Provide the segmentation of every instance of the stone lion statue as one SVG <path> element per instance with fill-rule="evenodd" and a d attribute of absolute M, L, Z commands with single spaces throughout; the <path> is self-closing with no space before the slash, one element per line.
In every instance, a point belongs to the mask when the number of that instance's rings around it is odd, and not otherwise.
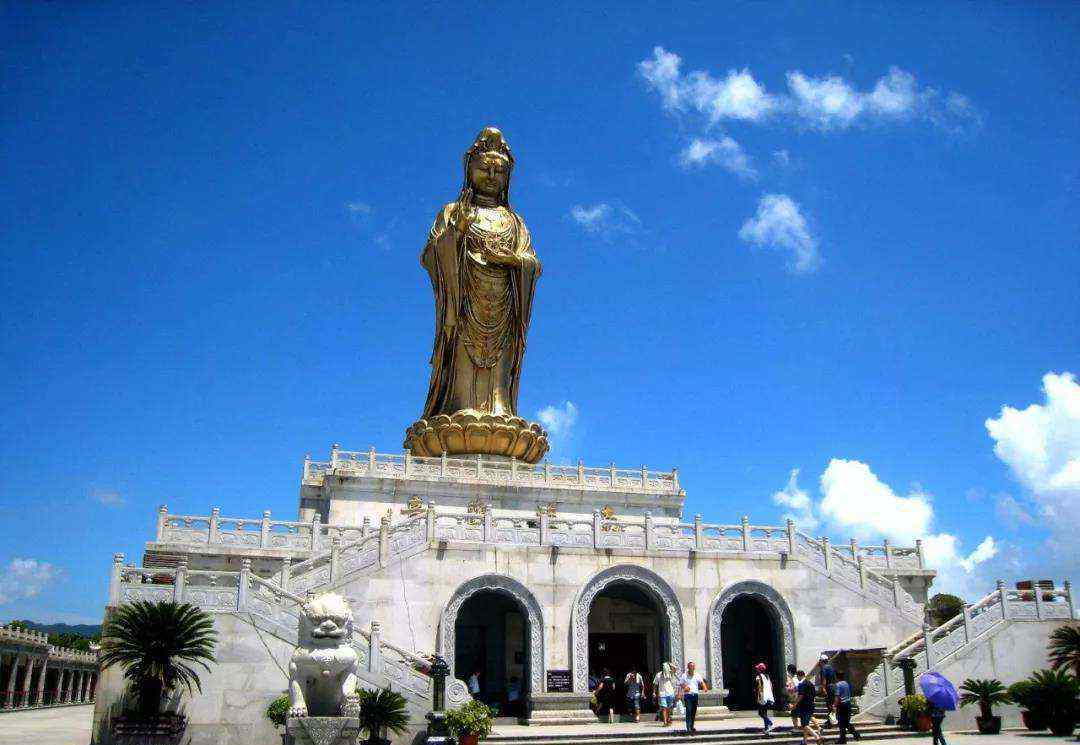
<path fill-rule="evenodd" d="M 353 627 L 353 615 L 347 602 L 341 595 L 326 593 L 310 599 L 303 605 L 299 626 L 299 644 L 289 664 L 290 717 L 356 715 L 358 708 L 357 686 L 359 658 L 350 643 Z"/>

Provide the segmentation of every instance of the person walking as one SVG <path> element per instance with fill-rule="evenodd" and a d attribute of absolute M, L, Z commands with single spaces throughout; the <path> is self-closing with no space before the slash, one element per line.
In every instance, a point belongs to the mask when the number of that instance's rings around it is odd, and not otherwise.
<path fill-rule="evenodd" d="M 815 725 L 813 714 L 816 691 L 814 685 L 802 670 L 797 670 L 796 675 L 798 682 L 796 690 L 797 694 L 796 708 L 803 737 L 802 741 L 803 745 L 807 745 L 807 737 L 812 737 L 818 745 L 822 745 L 824 741 L 820 731 Z"/>
<path fill-rule="evenodd" d="M 930 715 L 932 726 L 932 730 L 933 740 L 932 745 L 947 745 L 943 735 L 942 728 L 943 721 L 945 717 L 945 710 L 931 703 L 930 708 Z"/>
<path fill-rule="evenodd" d="M 793 732 L 800 728 L 799 719 L 796 707 L 797 695 L 796 687 L 798 682 L 796 677 L 797 669 L 794 664 L 788 664 L 786 670 L 785 689 L 786 703 L 791 716 Z"/>
<path fill-rule="evenodd" d="M 828 727 L 834 726 L 835 723 L 833 719 L 836 687 L 836 673 L 835 669 L 832 665 L 827 654 L 820 655 L 819 677 L 819 691 L 826 701 L 827 716 L 825 726 Z"/>
<path fill-rule="evenodd" d="M 609 723 L 614 722 L 614 707 L 616 698 L 615 682 L 609 669 L 605 668 L 598 686 L 595 693 L 598 701 L 598 713 L 602 716 L 606 714 Z"/>
<path fill-rule="evenodd" d="M 776 706 L 771 681 L 767 673 L 767 666 L 762 662 L 755 664 L 755 691 L 758 708 L 758 714 L 763 720 L 764 733 L 768 735 L 772 732 L 774 725 L 768 715 L 769 708 Z"/>
<path fill-rule="evenodd" d="M 479 679 L 481 672 L 478 667 L 469 678 L 468 681 L 468 686 L 469 692 L 472 698 L 479 699 L 481 689 Z"/>
<path fill-rule="evenodd" d="M 664 662 L 653 680 L 654 695 L 660 712 L 664 728 L 672 725 L 671 717 L 675 701 L 677 678 L 677 672 L 675 666 L 670 662 Z"/>
<path fill-rule="evenodd" d="M 835 707 L 839 732 L 839 737 L 837 741 L 840 745 L 846 744 L 846 736 L 849 731 L 856 741 L 862 738 L 851 722 L 852 710 L 852 692 L 850 684 L 846 679 L 846 674 L 839 670 L 836 674 L 837 678 L 835 702 Z"/>
<path fill-rule="evenodd" d="M 691 661 L 687 663 L 686 673 L 679 678 L 678 685 L 682 693 L 682 697 L 685 708 L 686 732 L 690 734 L 696 733 L 695 722 L 699 693 L 708 691 L 709 687 L 703 677 L 697 673 L 695 663 Z"/>
<path fill-rule="evenodd" d="M 642 677 L 637 671 L 636 666 L 631 666 L 630 672 L 626 676 L 624 680 L 628 712 L 632 714 L 635 722 L 640 722 L 641 701 L 643 693 L 644 685 Z"/>

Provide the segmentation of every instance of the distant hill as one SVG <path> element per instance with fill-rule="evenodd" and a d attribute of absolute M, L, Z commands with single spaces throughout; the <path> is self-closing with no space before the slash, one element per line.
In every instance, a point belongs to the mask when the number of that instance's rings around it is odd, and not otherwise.
<path fill-rule="evenodd" d="M 65 623 L 45 624 L 28 620 L 20 620 L 19 622 L 25 624 L 28 628 L 51 635 L 69 634 L 89 638 L 100 635 L 102 629 L 102 625 L 80 624 L 70 625 Z"/>

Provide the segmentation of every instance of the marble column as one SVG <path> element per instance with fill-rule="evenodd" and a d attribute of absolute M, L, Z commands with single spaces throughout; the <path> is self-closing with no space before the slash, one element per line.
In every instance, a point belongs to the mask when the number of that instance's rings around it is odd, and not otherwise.
<path fill-rule="evenodd" d="M 30 704 L 30 690 L 32 675 L 34 664 L 34 659 L 27 654 L 24 658 L 24 678 L 18 704 L 20 708 L 29 708 Z"/>
<path fill-rule="evenodd" d="M 14 708 L 14 693 L 18 667 L 18 654 L 12 654 L 10 658 L 10 664 L 7 684 L 4 693 L 3 708 Z"/>
<path fill-rule="evenodd" d="M 88 699 L 88 694 L 90 678 L 90 672 L 84 669 L 82 677 L 82 684 L 80 694 L 80 701 L 85 703 Z"/>
<path fill-rule="evenodd" d="M 90 680 L 88 692 L 89 700 L 93 703 L 96 699 L 97 672 L 92 672 L 90 676 Z"/>
<path fill-rule="evenodd" d="M 44 705 L 44 688 L 46 676 L 48 669 L 48 660 L 47 656 L 41 659 L 41 667 L 38 680 L 37 687 L 35 705 L 40 706 Z"/>
<path fill-rule="evenodd" d="M 58 703 L 63 704 L 69 702 L 71 677 L 71 670 L 64 668 L 61 671 L 61 678 L 58 686 L 59 690 Z"/>

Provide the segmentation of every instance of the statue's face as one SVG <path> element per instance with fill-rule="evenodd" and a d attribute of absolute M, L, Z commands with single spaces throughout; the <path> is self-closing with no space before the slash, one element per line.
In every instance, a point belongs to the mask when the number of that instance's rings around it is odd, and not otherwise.
<path fill-rule="evenodd" d="M 485 153 L 470 160 L 469 167 L 469 181 L 474 191 L 488 197 L 497 197 L 506 191 L 509 178 L 510 163 L 506 158 L 496 153 Z"/>

